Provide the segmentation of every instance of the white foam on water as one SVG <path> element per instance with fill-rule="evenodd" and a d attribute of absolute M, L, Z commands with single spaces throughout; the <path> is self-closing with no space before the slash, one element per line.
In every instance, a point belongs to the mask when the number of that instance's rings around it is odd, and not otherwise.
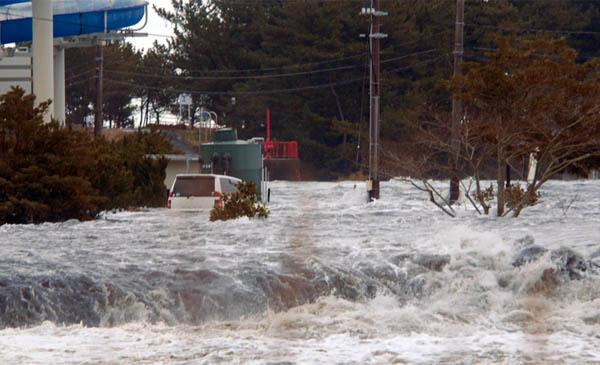
<path fill-rule="evenodd" d="M 137 286 L 137 272 L 159 271 L 163 273 L 209 271 L 228 278 L 227 285 L 246 286 L 240 273 L 266 270 L 299 279 L 308 268 L 318 274 L 349 273 L 359 279 L 372 272 L 370 280 L 393 287 L 394 281 L 409 280 L 410 285 L 424 289 L 401 295 L 379 290 L 375 297 L 342 298 L 335 292 L 312 301 L 279 311 L 249 312 L 236 320 L 214 319 L 202 324 L 183 322 L 171 313 L 165 313 L 156 321 L 149 320 L 150 309 L 135 301 L 107 315 L 98 328 L 46 322 L 29 327 L 0 329 L 0 364 L 179 364 L 282 363 L 315 364 L 490 363 L 565 364 L 600 363 L 600 279 L 590 272 L 580 280 L 564 280 L 544 287 L 544 272 L 556 267 L 549 254 L 518 268 L 512 267 L 513 260 L 524 244 L 517 241 L 528 234 L 535 244 L 549 249 L 568 247 L 586 257 L 600 249 L 600 182 L 550 182 L 544 192 L 544 203 L 525 211 L 519 219 L 482 218 L 465 209 L 458 220 L 445 216 L 409 185 L 396 182 L 382 183 L 382 199 L 372 204 L 365 204 L 364 182 L 300 183 L 277 182 L 272 185 L 271 217 L 263 221 L 244 219 L 209 224 L 208 216 L 155 209 L 144 212 L 109 213 L 97 221 L 27 226 L 0 226 L 0 272 L 26 276 L 62 272 L 82 274 L 100 281 Z M 448 255 L 451 260 L 437 271 L 406 263 L 418 255 Z M 579 196 L 566 212 L 556 202 L 572 194 Z M 167 301 L 168 286 L 148 295 L 158 301 Z"/>

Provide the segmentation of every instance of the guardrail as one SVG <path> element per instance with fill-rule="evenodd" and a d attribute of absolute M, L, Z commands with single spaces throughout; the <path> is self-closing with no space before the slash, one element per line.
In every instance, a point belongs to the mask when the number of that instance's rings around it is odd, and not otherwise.
<path fill-rule="evenodd" d="M 265 141 L 260 143 L 262 146 L 264 159 L 268 159 L 272 158 L 275 159 L 298 159 L 298 143 L 295 141 Z"/>

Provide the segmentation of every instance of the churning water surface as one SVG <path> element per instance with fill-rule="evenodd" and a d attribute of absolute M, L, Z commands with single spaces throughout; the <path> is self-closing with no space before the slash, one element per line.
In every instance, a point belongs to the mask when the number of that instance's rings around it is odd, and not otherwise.
<path fill-rule="evenodd" d="M 516 219 L 479 217 L 471 209 L 459 208 L 459 218 L 452 219 L 433 207 L 421 193 L 399 182 L 383 183 L 382 200 L 366 205 L 362 183 L 273 183 L 270 219 L 209 223 L 207 213 L 185 213 L 158 209 L 145 212 L 111 213 L 96 221 L 33 225 L 6 225 L 0 227 L 0 364 L 194 364 L 199 363 L 302 364 L 438 364 L 442 363 L 575 364 L 600 362 L 600 182 L 590 182 L 551 182 L 543 192 L 543 202 Z"/>

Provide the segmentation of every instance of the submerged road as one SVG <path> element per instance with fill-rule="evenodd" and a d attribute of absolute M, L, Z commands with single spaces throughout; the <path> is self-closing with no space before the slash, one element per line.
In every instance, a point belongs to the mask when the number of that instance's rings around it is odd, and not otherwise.
<path fill-rule="evenodd" d="M 600 278 L 595 265 L 600 264 L 600 182 L 551 182 L 543 192 L 543 202 L 517 219 L 478 217 L 469 208 L 460 209 L 460 219 L 449 218 L 432 206 L 421 193 L 399 182 L 383 183 L 381 201 L 366 205 L 363 185 L 354 188 L 355 183 L 273 183 L 270 219 L 209 223 L 207 213 L 186 213 L 157 209 L 144 212 L 109 213 L 97 221 L 0 227 L 0 364 L 88 363 L 92 364 L 285 363 L 295 364 L 484 363 L 582 364 L 600 362 Z M 574 252 L 561 256 L 565 247 Z"/>

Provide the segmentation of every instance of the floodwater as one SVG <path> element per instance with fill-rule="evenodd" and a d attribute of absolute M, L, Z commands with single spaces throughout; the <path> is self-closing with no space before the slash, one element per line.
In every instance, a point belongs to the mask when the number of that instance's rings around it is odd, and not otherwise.
<path fill-rule="evenodd" d="M 543 192 L 543 202 L 516 218 L 477 217 L 470 208 L 459 208 L 460 217 L 452 220 L 434 207 L 423 194 L 398 181 L 382 184 L 382 200 L 366 205 L 363 183 L 272 183 L 271 218 L 210 223 L 207 213 L 184 213 L 158 209 L 145 212 L 109 213 L 97 221 L 0 227 L 0 364 L 458 364 L 486 363 L 525 364 L 600 363 L 600 182 L 550 182 Z M 535 246 L 539 255 L 516 266 L 518 252 Z M 564 260 L 554 253 L 568 247 L 573 255 Z"/>

